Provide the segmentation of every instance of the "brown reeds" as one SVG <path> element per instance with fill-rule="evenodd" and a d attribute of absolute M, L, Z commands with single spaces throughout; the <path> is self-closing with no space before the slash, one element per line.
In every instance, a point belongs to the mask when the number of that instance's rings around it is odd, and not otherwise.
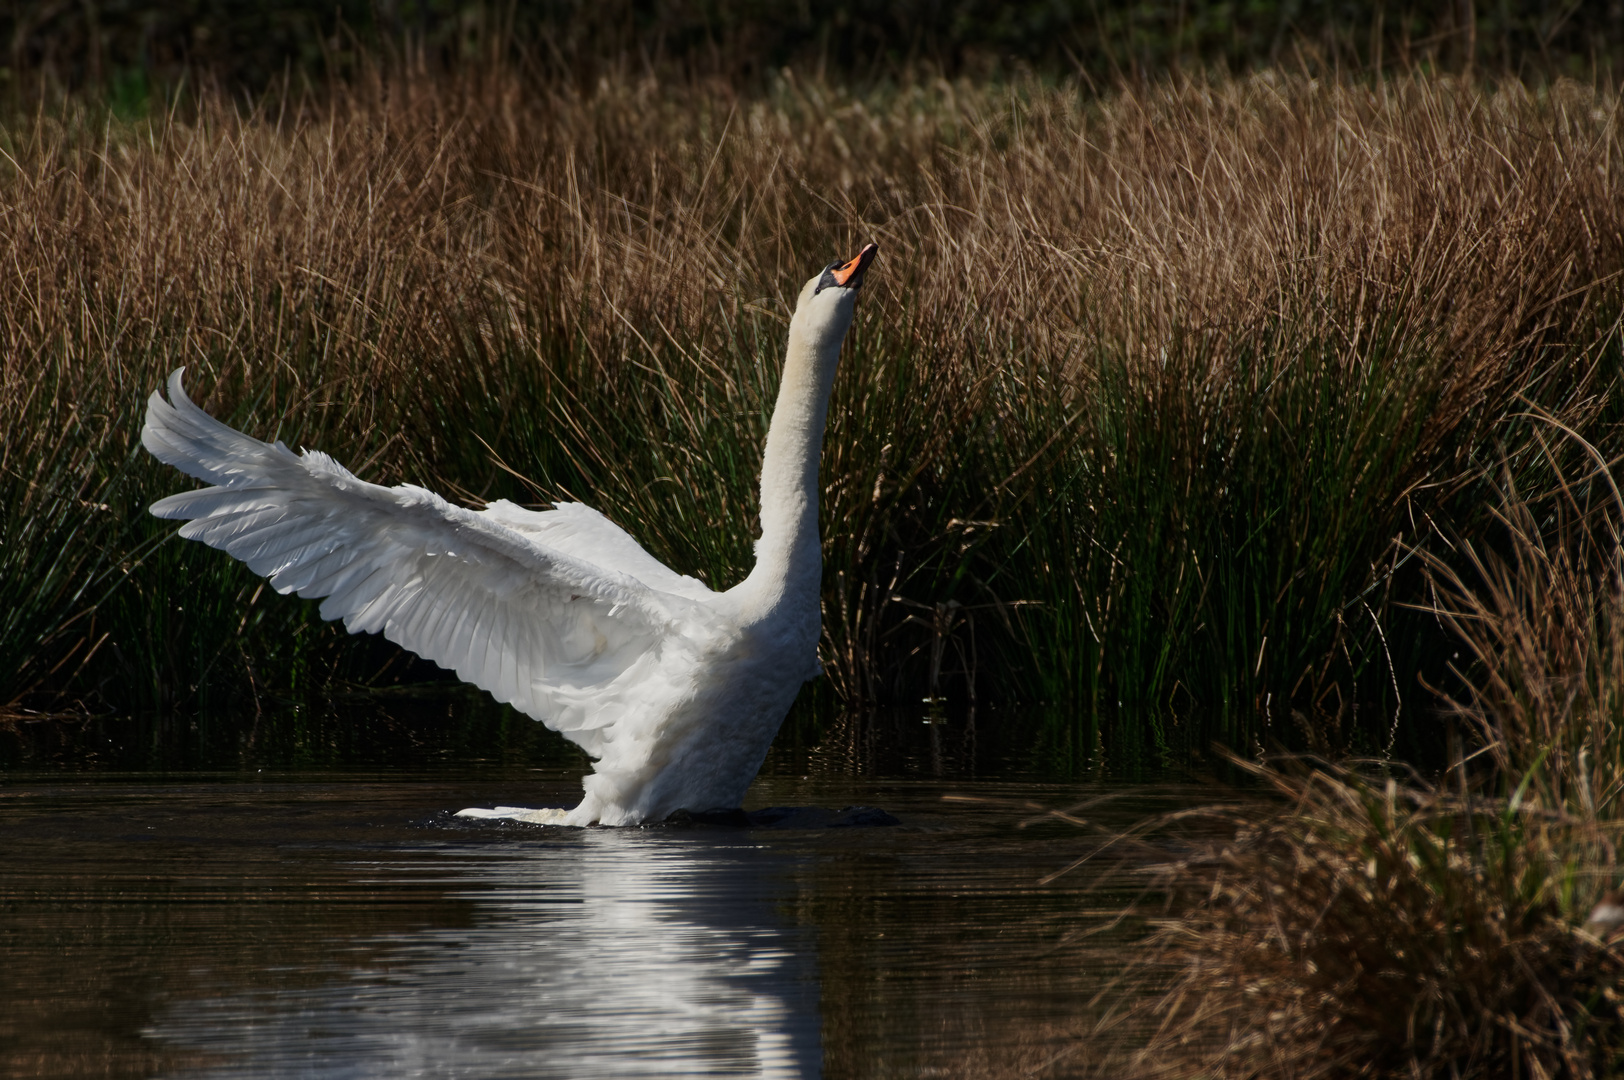
<path fill-rule="evenodd" d="M 1550 471 L 1542 490 L 1525 490 L 1506 469 L 1500 473 L 1499 532 L 1457 545 L 1463 557 L 1452 561 L 1432 558 L 1437 585 L 1433 610 L 1452 627 L 1464 647 L 1459 664 L 1466 692 L 1451 704 L 1495 774 L 1528 778 L 1530 802 L 1592 822 L 1615 822 L 1624 817 L 1619 798 L 1624 795 L 1624 505 L 1614 473 L 1616 463 L 1562 424 L 1540 417 L 1549 427 L 1540 447 Z"/>
<path fill-rule="evenodd" d="M 140 505 L 176 485 L 135 454 L 141 399 L 182 363 L 203 405 L 261 435 L 323 448 L 381 483 L 407 479 L 473 498 L 589 497 L 674 564 L 727 585 L 748 565 L 754 473 L 788 303 L 810 270 L 865 239 L 882 245 L 838 391 L 826 458 L 826 670 L 846 702 L 912 695 L 951 655 L 912 612 L 953 599 L 973 614 L 983 658 L 952 675 L 992 694 L 1136 705 L 1177 719 L 1207 708 L 1346 729 L 1363 695 L 1378 732 L 1410 684 L 1388 649 L 1396 553 L 1439 518 L 1474 527 L 1453 499 L 1478 476 L 1485 447 L 1516 436 L 1517 394 L 1587 432 L 1613 400 L 1596 369 L 1624 267 L 1624 171 L 1614 99 L 1568 83 L 1536 93 L 1415 77 L 1366 87 L 1275 75 L 1169 84 L 1092 99 L 1075 89 L 923 82 L 861 96 L 786 73 L 765 95 L 610 77 L 589 92 L 529 82 L 499 67 L 449 76 L 373 72 L 316 100 L 282 95 L 247 110 L 208 94 L 178 113 L 127 124 L 84 104 L 10 122 L 0 176 L 0 464 L 11 522 L 34 530 L 7 550 L 5 598 L 14 611 L 0 703 L 179 708 L 212 682 L 288 689 L 366 677 L 337 660 L 348 645 L 308 614 L 272 614 L 253 583 L 159 542 Z M 74 545 L 107 554 L 99 576 L 88 574 Z M 177 593 L 220 592 L 219 606 L 179 604 Z M 536 482 L 516 483 L 491 454 Z"/>
<path fill-rule="evenodd" d="M 1466 743 L 1440 781 L 1369 778 L 1345 769 L 1270 768 L 1242 763 L 1280 802 L 1221 812 L 1230 836 L 1162 869 L 1161 884 L 1187 907 L 1158 934 L 1157 979 L 1171 978 L 1171 987 L 1146 1008 L 1161 1024 L 1137 1063 L 1145 1075 L 1230 1077 L 1612 1076 L 1624 1061 L 1624 955 L 1614 922 L 1593 912 L 1618 881 L 1618 849 L 1624 830 L 1619 804 L 1624 636 L 1624 508 L 1609 460 L 1565 427 L 1541 415 L 1546 486 L 1524 491 L 1502 470 L 1495 516 L 1501 528 L 1471 541 L 1454 536 L 1456 559 L 1428 554 L 1435 589 L 1427 610 L 1448 624 L 1459 644 L 1455 665 L 1465 691 L 1449 703 Z"/>
<path fill-rule="evenodd" d="M 1594 897 L 1597 881 L 1584 882 L 1597 831 L 1514 797 L 1471 799 L 1412 780 L 1371 780 L 1336 768 L 1292 773 L 1253 767 L 1283 806 L 1230 812 L 1231 838 L 1164 870 L 1162 882 L 1187 909 L 1152 938 L 1155 965 L 1166 965 L 1171 974 L 1144 1007 L 1159 1023 L 1127 1072 L 1145 1076 L 1266 1077 L 1598 1077 L 1612 1075 L 1624 1045 L 1624 1009 L 1615 986 L 1624 969 L 1624 953 L 1581 927 L 1580 896 Z"/>

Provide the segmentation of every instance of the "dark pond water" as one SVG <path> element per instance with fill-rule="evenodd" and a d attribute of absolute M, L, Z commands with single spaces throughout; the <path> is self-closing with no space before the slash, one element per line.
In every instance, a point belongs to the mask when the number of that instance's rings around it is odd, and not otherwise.
<path fill-rule="evenodd" d="M 1099 785 L 921 778 L 761 778 L 747 806 L 877 804 L 903 821 L 891 828 L 775 830 L 708 827 L 574 830 L 450 819 L 449 811 L 480 804 L 569 805 L 579 794 L 577 770 L 508 769 L 407 775 L 347 774 L 184 776 L 11 774 L 0 777 L 0 1072 L 12 1077 L 629 1077 L 652 1076 L 871 1077 L 1065 1075 L 1092 998 L 1123 957 L 1120 936 L 1076 937 L 1111 916 L 1118 897 L 1092 889 L 1091 867 L 1040 885 L 1098 841 L 1085 830 L 1055 820 L 1019 828 L 1032 806 L 1061 807 L 1103 793 Z M 1143 788 L 1100 808 L 1105 825 L 1124 825 L 1190 796 L 1177 790 Z"/>

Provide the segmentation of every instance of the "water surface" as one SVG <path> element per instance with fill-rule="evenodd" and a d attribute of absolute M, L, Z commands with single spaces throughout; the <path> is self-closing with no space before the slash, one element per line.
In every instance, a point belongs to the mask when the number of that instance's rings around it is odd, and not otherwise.
<path fill-rule="evenodd" d="M 1086 832 L 1058 821 L 1019 828 L 1029 806 L 1063 806 L 1100 793 L 1096 785 L 965 780 L 763 777 L 747 806 L 879 804 L 904 822 L 892 828 L 789 830 L 712 828 L 571 829 L 451 820 L 449 811 L 478 804 L 568 805 L 579 795 L 577 772 L 508 769 L 456 775 L 7 776 L 0 784 L 0 982 L 0 1072 L 7 1076 L 344 1077 L 934 1076 L 1065 1075 L 1092 998 L 1120 960 L 1120 939 L 1077 937 L 1115 911 L 1113 895 L 1090 890 L 1089 869 L 1039 884 L 1094 844 Z M 1187 796 L 1145 788 L 1104 808 L 1105 823 L 1125 824 Z"/>

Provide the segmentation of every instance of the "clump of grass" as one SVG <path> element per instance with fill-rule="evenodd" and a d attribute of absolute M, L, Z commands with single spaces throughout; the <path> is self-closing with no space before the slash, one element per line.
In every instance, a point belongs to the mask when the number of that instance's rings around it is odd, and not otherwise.
<path fill-rule="evenodd" d="M 130 123 L 80 102 L 5 127 L 0 224 L 9 270 L 0 280 L 0 427 L 8 433 L 1 495 L 11 507 L 67 490 L 53 526 L 31 509 L 3 573 L 29 620 L 0 662 L 0 699 L 16 707 L 214 711 L 368 684 L 388 659 L 195 545 L 173 545 L 141 509 L 179 482 L 135 451 L 144 396 L 182 363 L 204 406 L 259 436 L 325 449 L 378 483 L 413 480 L 468 499 L 589 499 L 673 565 L 726 587 L 748 569 L 759 456 L 792 296 L 813 267 L 869 238 L 883 244 L 839 377 L 825 455 L 825 671 L 842 703 L 1040 699 L 1076 706 L 1057 740 L 1125 764 L 1220 739 L 1383 749 L 1412 734 L 1395 726 L 1438 629 L 1401 606 L 1425 597 L 1417 562 L 1398 564 L 1434 521 L 1466 536 L 1487 525 L 1476 486 L 1486 456 L 1526 462 L 1525 400 L 1607 444 L 1618 348 L 1602 331 L 1619 312 L 1624 230 L 1612 97 L 1564 83 L 1542 93 L 1415 78 L 1362 87 L 1278 76 L 1172 83 L 1094 97 L 1074 87 L 923 82 L 856 93 L 787 75 L 760 94 L 608 76 L 588 93 L 496 67 L 451 75 L 368 69 L 319 98 L 273 97 L 247 110 L 208 94 L 168 116 Z"/>
<path fill-rule="evenodd" d="M 1439 590 L 1433 610 L 1451 626 L 1464 646 L 1465 693 L 1450 705 L 1475 737 L 1495 775 L 1524 778 L 1536 804 L 1592 822 L 1619 820 L 1624 796 L 1624 500 L 1612 471 L 1615 463 L 1567 427 L 1540 416 L 1549 427 L 1538 448 L 1544 468 L 1542 489 L 1523 490 L 1508 468 L 1500 476 L 1499 533 L 1456 545 L 1463 557 L 1454 561 L 1432 560 Z"/>
<path fill-rule="evenodd" d="M 1154 1006 L 1161 1023 L 1136 1061 L 1136 1075 L 1232 1077 L 1611 1076 L 1624 1052 L 1624 1005 L 1616 991 L 1624 954 L 1579 927 L 1600 883 L 1583 879 L 1595 847 L 1611 839 L 1587 825 L 1531 803 L 1523 785 L 1509 798 L 1464 798 L 1410 779 L 1380 781 L 1329 768 L 1297 775 L 1250 765 L 1250 770 L 1285 802 L 1276 812 L 1238 812 L 1232 840 L 1165 871 L 1191 907 L 1154 938 L 1174 974 Z"/>
<path fill-rule="evenodd" d="M 1624 1064 L 1624 950 L 1605 926 L 1586 925 L 1588 913 L 1617 879 L 1624 818 L 1620 811 L 1620 697 L 1624 673 L 1624 505 L 1605 457 L 1570 431 L 1541 418 L 1549 427 L 1539 450 L 1546 486 L 1526 492 L 1500 472 L 1497 532 L 1457 542 L 1459 562 L 1429 557 L 1436 598 L 1428 608 L 1458 636 L 1463 693 L 1452 704 L 1472 747 L 1434 786 L 1415 778 L 1375 780 L 1344 769 L 1284 771 L 1236 761 L 1281 800 L 1277 807 L 1228 811 L 1232 837 L 1164 869 L 1164 883 L 1191 905 L 1161 931 L 1159 961 L 1171 964 L 1171 986 L 1154 1006 L 1163 1022 L 1139 1063 L 1149 1075 L 1274 1076 L 1608 1076 Z"/>

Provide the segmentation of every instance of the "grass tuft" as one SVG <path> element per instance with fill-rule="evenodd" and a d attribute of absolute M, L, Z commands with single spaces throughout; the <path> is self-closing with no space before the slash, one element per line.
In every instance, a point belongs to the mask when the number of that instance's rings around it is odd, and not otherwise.
<path fill-rule="evenodd" d="M 1541 415 L 1546 486 L 1527 492 L 1502 473 L 1496 532 L 1456 543 L 1460 561 L 1427 556 L 1436 597 L 1429 610 L 1457 635 L 1463 693 L 1452 703 L 1467 746 L 1440 780 L 1362 774 L 1346 767 L 1276 768 L 1233 760 L 1276 800 L 1217 812 L 1221 834 L 1159 872 L 1177 912 L 1155 936 L 1154 978 L 1170 985 L 1147 1007 L 1160 1021 L 1137 1064 L 1142 1075 L 1230 1077 L 1611 1076 L 1624 1064 L 1624 942 L 1606 919 L 1593 921 L 1597 903 L 1617 884 L 1624 815 L 1620 810 L 1620 658 L 1624 653 L 1624 507 L 1605 457 L 1565 427 Z"/>
<path fill-rule="evenodd" d="M 1624 954 L 1580 927 L 1601 882 L 1575 879 L 1574 855 L 1608 839 L 1591 825 L 1530 804 L 1521 790 L 1508 799 L 1464 798 L 1416 781 L 1374 780 L 1334 768 L 1296 774 L 1249 766 L 1285 804 L 1275 812 L 1239 814 L 1232 839 L 1164 871 L 1192 906 L 1152 939 L 1175 974 L 1153 1009 L 1161 1022 L 1138 1059 L 1136 1075 L 1224 1077 L 1611 1076 L 1624 1050 L 1624 1009 L 1616 990 Z"/>

